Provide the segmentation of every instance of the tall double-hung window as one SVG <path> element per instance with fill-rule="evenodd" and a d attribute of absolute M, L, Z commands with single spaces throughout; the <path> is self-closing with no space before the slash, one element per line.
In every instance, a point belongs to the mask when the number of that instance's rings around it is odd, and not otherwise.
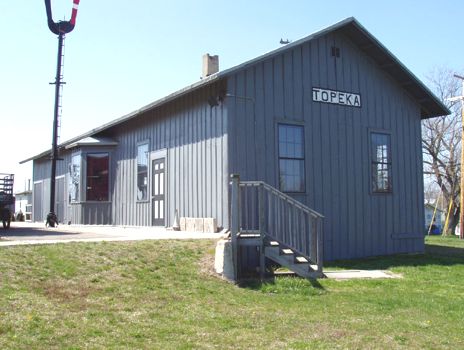
<path fill-rule="evenodd" d="M 392 176 L 391 147 L 390 135 L 386 133 L 371 132 L 370 136 L 371 152 L 371 173 L 372 191 L 375 193 L 388 193 L 392 192 Z"/>
<path fill-rule="evenodd" d="M 284 192 L 305 192 L 305 167 L 304 144 L 304 127 L 300 125 L 282 124 L 278 124 L 279 169 L 279 182 L 280 190 Z"/>
<path fill-rule="evenodd" d="M 148 196 L 147 190 L 148 186 L 148 143 L 146 143 L 137 145 L 137 200 L 142 201 L 147 200 Z"/>

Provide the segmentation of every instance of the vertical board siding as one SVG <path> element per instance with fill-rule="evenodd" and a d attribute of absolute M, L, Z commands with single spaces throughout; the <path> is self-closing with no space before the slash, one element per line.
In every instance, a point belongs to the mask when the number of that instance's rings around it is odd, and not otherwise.
<path fill-rule="evenodd" d="M 149 139 L 149 152 L 167 149 L 166 167 L 166 205 L 165 210 L 166 226 L 172 226 L 176 209 L 180 217 L 215 217 L 219 227 L 228 227 L 228 208 L 222 204 L 227 200 L 227 175 L 223 173 L 227 171 L 226 158 L 222 156 L 224 152 L 225 123 L 226 111 L 222 106 L 210 107 L 206 101 L 210 95 L 218 94 L 218 92 L 206 89 L 191 96 L 187 96 L 172 104 L 150 111 L 130 125 L 124 125 L 114 133 L 119 142 L 115 157 L 117 161 L 115 181 L 116 197 L 113 201 L 114 223 L 120 225 L 130 225 L 147 226 L 151 224 L 151 201 L 136 202 L 136 143 Z M 149 183 L 151 179 L 149 170 Z M 149 185 L 149 198 L 151 189 Z"/>
<path fill-rule="evenodd" d="M 235 71 L 222 81 L 207 86 L 105 131 L 104 135 L 120 142 L 111 153 L 111 204 L 81 204 L 65 205 L 66 217 L 71 217 L 73 223 L 104 223 L 147 226 L 151 224 L 151 185 L 147 201 L 136 201 L 136 144 L 148 139 L 150 152 L 166 150 L 166 226 L 172 226 L 176 209 L 180 216 L 217 218 L 218 226 L 229 227 L 229 206 L 228 185 L 230 173 L 239 173 L 242 180 L 261 180 L 279 189 L 277 123 L 294 123 L 305 127 L 305 192 L 291 195 L 324 215 L 324 254 L 327 260 L 361 257 L 402 252 L 423 251 L 423 239 L 409 236 L 423 232 L 423 195 L 420 114 L 419 106 L 392 77 L 388 75 L 371 59 L 342 34 L 332 32 Z M 372 131 L 391 134 L 391 145 L 393 194 L 372 194 L 371 177 L 370 135 Z M 312 102 L 313 86 L 361 94 L 362 108 Z M 46 191 L 49 185 L 49 162 L 42 159 L 34 161 L 34 181 L 43 181 L 42 212 L 46 207 Z M 72 151 L 66 151 L 56 175 L 66 174 Z M 218 96 L 225 88 L 227 95 L 218 106 L 210 107 L 207 102 L 209 96 Z M 340 47 L 340 58 L 331 57 L 331 46 Z"/>
<path fill-rule="evenodd" d="M 218 227 L 228 227 L 228 180 L 226 122 L 227 110 L 221 105 L 211 108 L 207 102 L 208 96 L 218 96 L 218 86 L 212 86 L 181 98 L 174 102 L 154 110 L 149 110 L 140 116 L 106 131 L 104 136 L 109 137 L 118 142 L 118 146 L 109 151 L 111 160 L 110 175 L 110 203 L 85 203 L 65 205 L 66 216 L 75 224 L 103 224 L 147 226 L 151 225 L 151 164 L 149 164 L 148 185 L 148 201 L 136 201 L 137 161 L 137 143 L 144 141 L 149 141 L 149 152 L 166 149 L 167 153 L 166 166 L 166 203 L 165 210 L 166 226 L 173 226 L 174 212 L 178 210 L 179 216 L 202 217 L 214 217 L 217 221 Z M 44 181 L 41 211 L 46 211 L 46 196 L 49 186 L 50 162 L 42 159 L 34 161 L 33 181 L 48 180 L 48 184 Z M 72 152 L 68 149 L 62 156 L 64 161 L 58 163 L 57 176 L 66 175 Z M 85 170 L 84 164 L 81 168 L 82 184 Z M 44 214 L 36 213 L 33 218 L 37 220 Z M 65 194 L 69 180 L 66 176 Z"/>
<path fill-rule="evenodd" d="M 241 99 L 229 97 L 226 102 L 229 109 L 230 126 L 228 135 L 230 173 L 239 173 L 243 180 L 263 180 L 278 189 L 278 155 L 276 126 L 280 122 L 303 122 L 305 134 L 306 193 L 291 195 L 324 215 L 324 253 L 327 260 L 361 257 L 409 251 L 423 251 L 423 239 L 407 238 L 409 233 L 422 233 L 423 217 L 421 207 L 423 202 L 421 164 L 420 129 L 420 110 L 418 104 L 388 75 L 369 57 L 359 50 L 348 38 L 336 33 L 332 33 L 293 48 L 238 71 L 228 79 L 227 93 L 253 99 L 254 106 L 248 105 Z M 388 132 L 391 137 L 393 194 L 373 194 L 371 188 L 370 131 Z M 312 102 L 312 87 L 318 87 L 361 94 L 362 108 L 349 107 Z M 331 46 L 339 46 L 341 55 L 338 59 L 331 56 Z M 392 235 L 399 235 L 400 239 L 393 239 Z"/>
<path fill-rule="evenodd" d="M 33 184 L 33 209 L 32 207 L 33 213 L 33 221 L 41 221 L 44 219 L 43 212 L 43 182 L 38 182 Z"/>

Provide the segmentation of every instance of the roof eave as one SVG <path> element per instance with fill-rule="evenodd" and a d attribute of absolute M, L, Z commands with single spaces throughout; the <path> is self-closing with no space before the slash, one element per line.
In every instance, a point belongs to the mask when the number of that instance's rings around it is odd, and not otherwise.
<path fill-rule="evenodd" d="M 70 145 L 90 136 L 95 135 L 119 124 L 126 122 L 148 111 L 172 101 L 180 97 L 218 80 L 225 75 L 225 71 L 216 73 L 173 93 L 155 101 L 121 117 L 113 120 L 89 131 L 66 141 L 57 146 L 59 150 L 66 149 Z M 43 157 L 51 154 L 51 149 L 48 150 L 19 162 L 20 165 Z"/>
<path fill-rule="evenodd" d="M 395 78 L 406 91 L 410 92 L 413 98 L 417 101 L 420 106 L 421 115 L 421 119 L 425 119 L 445 115 L 449 115 L 451 112 L 419 78 L 413 73 L 387 48 L 363 26 L 354 18 L 350 18 L 349 23 L 345 23 L 345 27 L 340 27 L 341 31 L 343 28 L 350 39 L 359 44 L 355 36 L 360 33 L 369 44 L 364 46 L 360 45 L 360 49 L 372 57 L 383 57 L 381 64 L 383 69 Z M 350 29 L 349 25 L 353 26 Z"/>

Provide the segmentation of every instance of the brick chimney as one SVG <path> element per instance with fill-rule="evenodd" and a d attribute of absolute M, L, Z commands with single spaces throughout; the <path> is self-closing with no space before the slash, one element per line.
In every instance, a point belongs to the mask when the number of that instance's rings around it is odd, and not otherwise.
<path fill-rule="evenodd" d="M 205 78 L 219 71 L 219 59 L 218 55 L 216 55 L 212 56 L 207 53 L 207 54 L 203 55 L 203 67 L 202 78 Z"/>

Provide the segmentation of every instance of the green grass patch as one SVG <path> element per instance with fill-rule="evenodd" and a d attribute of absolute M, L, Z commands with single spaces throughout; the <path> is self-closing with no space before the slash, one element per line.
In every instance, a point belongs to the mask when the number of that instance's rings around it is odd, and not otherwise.
<path fill-rule="evenodd" d="M 96 243 L 80 243 L 34 246 L 19 246 L 0 249 L 0 349 L 128 349 L 207 349 L 211 348 L 232 349 L 364 349 L 456 349 L 464 347 L 464 243 L 456 238 L 426 237 L 426 253 L 331 263 L 332 268 L 388 269 L 402 275 L 403 279 L 337 281 L 331 280 L 308 281 L 299 278 L 283 277 L 264 283 L 250 283 L 242 288 L 218 279 L 211 270 L 215 241 L 159 241 Z"/>

